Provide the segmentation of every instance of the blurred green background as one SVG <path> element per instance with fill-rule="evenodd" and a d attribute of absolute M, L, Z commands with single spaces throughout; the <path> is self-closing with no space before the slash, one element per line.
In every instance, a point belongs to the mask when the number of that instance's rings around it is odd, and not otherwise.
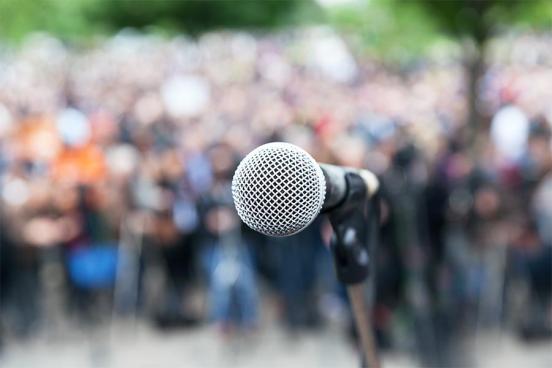
<path fill-rule="evenodd" d="M 126 0 L 108 1 L 86 0 L 1 0 L 0 5 L 0 35 L 4 40 L 19 41 L 27 34 L 34 31 L 47 31 L 69 41 L 83 41 L 99 34 L 108 34 L 121 28 L 130 27 L 168 33 L 182 31 L 193 34 L 221 28 L 254 29 L 258 30 L 317 23 L 329 23 L 346 33 L 354 34 L 353 41 L 360 51 L 387 58 L 419 56 L 430 49 L 433 42 L 446 39 L 462 42 L 469 39 L 483 45 L 487 39 L 494 35 L 512 30 L 545 29 L 552 25 L 552 2 L 545 0 L 462 0 L 450 1 L 428 0 L 227 0 L 220 1 L 200 0 Z"/>

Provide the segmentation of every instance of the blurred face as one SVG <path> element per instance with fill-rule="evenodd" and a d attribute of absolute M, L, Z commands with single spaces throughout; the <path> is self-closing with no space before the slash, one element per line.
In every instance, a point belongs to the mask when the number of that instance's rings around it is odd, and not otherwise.
<path fill-rule="evenodd" d="M 79 200 L 79 196 L 78 187 L 71 185 L 65 185 L 63 186 L 60 185 L 56 186 L 52 186 L 51 188 L 53 195 L 54 202 L 54 206 L 60 211 L 65 213 L 76 210 L 78 208 Z"/>
<path fill-rule="evenodd" d="M 162 160 L 162 167 L 164 176 L 169 179 L 176 180 L 180 177 L 183 171 L 183 166 L 182 161 L 179 154 L 177 150 L 170 150 L 163 155 Z"/>
<path fill-rule="evenodd" d="M 447 174 L 450 179 L 455 180 L 459 180 L 466 177 L 471 171 L 473 166 L 466 154 L 461 153 L 457 153 L 452 155 L 447 166 Z"/>
<path fill-rule="evenodd" d="M 528 148 L 529 152 L 537 167 L 537 168 L 541 174 L 552 168 L 552 152 L 549 143 L 548 139 L 544 137 L 535 137 L 530 140 Z"/>
<path fill-rule="evenodd" d="M 226 147 L 220 147 L 214 148 L 211 153 L 210 157 L 213 170 L 215 177 L 219 179 L 230 179 L 232 176 L 232 170 L 235 164 L 234 158 L 234 154 L 232 150 Z"/>
<path fill-rule="evenodd" d="M 161 245 L 165 245 L 172 242 L 177 239 L 178 235 L 178 230 L 173 221 L 171 217 L 167 215 L 162 215 L 157 218 L 155 222 L 155 235 L 157 239 L 161 242 Z"/>
<path fill-rule="evenodd" d="M 52 193 L 52 184 L 47 180 L 36 180 L 31 182 L 30 183 L 30 196 L 27 205 L 32 208 L 38 209 L 42 208 L 46 208 L 49 204 L 51 199 Z"/>
<path fill-rule="evenodd" d="M 500 203 L 500 199 L 497 191 L 492 188 L 484 188 L 477 191 L 475 195 L 474 207 L 476 212 L 480 217 L 485 218 L 489 218 L 497 214 L 499 209 Z"/>
<path fill-rule="evenodd" d="M 236 228 L 239 224 L 238 219 L 233 209 L 229 207 L 218 207 L 210 210 L 206 217 L 206 224 L 207 228 L 211 233 L 216 234 L 222 234 L 230 231 Z"/>

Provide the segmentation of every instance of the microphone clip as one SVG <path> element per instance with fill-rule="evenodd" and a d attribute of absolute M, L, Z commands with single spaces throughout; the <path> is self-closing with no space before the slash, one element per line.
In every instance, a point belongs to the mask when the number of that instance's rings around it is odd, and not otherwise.
<path fill-rule="evenodd" d="M 332 237 L 330 247 L 332 252 L 338 280 L 347 285 L 361 284 L 368 277 L 373 259 L 377 242 L 379 222 L 379 196 L 377 192 L 373 196 L 369 194 L 365 180 L 357 172 L 347 172 L 345 176 L 347 192 L 343 202 L 327 212 L 334 233 Z"/>

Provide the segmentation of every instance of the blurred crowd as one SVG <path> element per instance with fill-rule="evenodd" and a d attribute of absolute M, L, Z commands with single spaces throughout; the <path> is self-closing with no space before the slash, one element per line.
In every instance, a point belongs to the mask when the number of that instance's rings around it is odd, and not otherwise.
<path fill-rule="evenodd" d="M 377 278 L 374 314 L 377 339 L 382 348 L 416 351 L 424 363 L 436 365 L 464 357 L 457 350 L 475 330 L 499 328 L 514 331 L 528 340 L 551 335 L 552 241 L 552 60 L 550 35 L 526 35 L 492 41 L 490 62 L 481 82 L 480 114 L 484 117 L 473 146 L 464 140 L 467 116 L 465 73 L 461 61 L 446 58 L 393 66 L 351 54 L 343 40 L 327 29 L 318 28 L 267 36 L 238 33 L 211 33 L 197 38 L 167 38 L 124 31 L 109 39 L 93 40 L 83 45 L 67 45 L 47 35 L 35 34 L 18 47 L 0 46 L 0 284 L 0 341 L 7 336 L 24 337 L 48 325 L 57 312 L 76 323 L 89 323 L 111 314 L 135 313 L 163 328 L 190 327 L 207 320 L 217 322 L 226 334 L 259 329 L 265 303 L 276 305 L 279 317 L 290 330 L 321 327 L 347 304 L 345 294 L 336 281 L 326 244 L 332 231 L 322 218 L 304 232 L 288 238 L 265 238 L 243 227 L 232 205 L 230 183 L 239 159 L 258 145 L 271 141 L 287 141 L 301 146 L 321 162 L 372 169 L 383 181 L 382 227 L 374 274 Z M 54 290 L 61 297 L 59 306 L 50 300 Z"/>

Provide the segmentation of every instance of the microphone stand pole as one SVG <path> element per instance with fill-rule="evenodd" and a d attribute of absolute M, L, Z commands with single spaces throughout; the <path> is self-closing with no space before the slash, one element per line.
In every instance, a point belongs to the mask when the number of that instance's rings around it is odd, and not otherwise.
<path fill-rule="evenodd" d="M 366 304 L 366 284 L 370 284 L 368 289 L 373 289 L 374 281 L 374 273 L 370 275 L 369 268 L 374 258 L 379 224 L 379 194 L 369 195 L 366 183 L 362 177 L 356 172 L 349 172 L 344 176 L 347 183 L 347 192 L 345 200 L 331 209 L 326 210 L 334 232 L 331 243 L 331 247 L 338 279 L 346 285 L 356 328 L 359 337 L 362 354 L 362 368 L 380 368 L 380 363 L 374 338 L 370 312 L 372 306 Z"/>
<path fill-rule="evenodd" d="M 360 341 L 361 348 L 363 355 L 363 360 L 362 367 L 376 368 L 380 368 L 380 364 L 375 341 L 372 333 L 373 329 L 367 306 L 364 299 L 365 297 L 364 289 L 365 283 L 361 283 L 354 285 L 348 285 L 347 290 Z"/>

